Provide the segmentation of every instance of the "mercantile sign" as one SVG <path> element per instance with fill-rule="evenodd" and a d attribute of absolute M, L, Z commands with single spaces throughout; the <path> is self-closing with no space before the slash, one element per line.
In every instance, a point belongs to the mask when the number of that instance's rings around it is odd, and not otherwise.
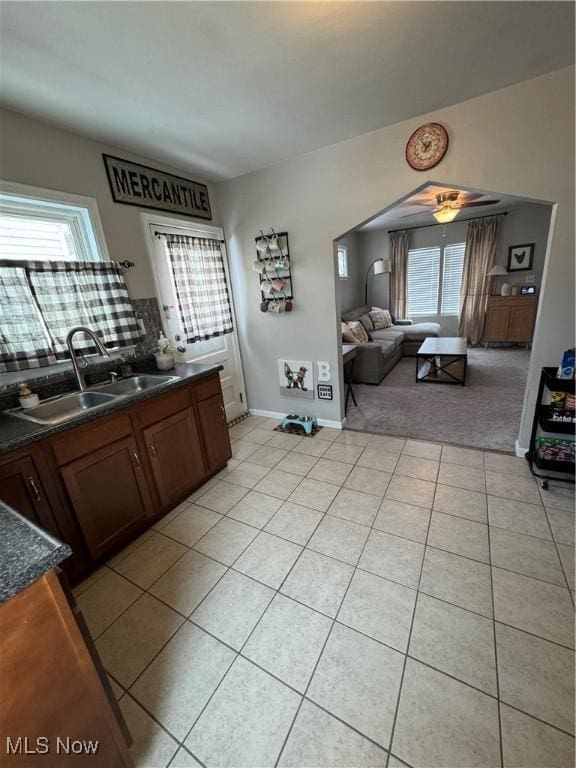
<path fill-rule="evenodd" d="M 156 209 L 210 220 L 212 217 L 207 185 L 103 153 L 103 158 L 114 202 Z"/>

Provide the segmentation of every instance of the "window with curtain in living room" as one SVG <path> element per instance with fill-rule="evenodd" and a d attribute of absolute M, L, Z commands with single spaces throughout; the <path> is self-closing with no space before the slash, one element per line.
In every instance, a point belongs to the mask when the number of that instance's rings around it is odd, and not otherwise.
<path fill-rule="evenodd" d="M 407 276 L 407 313 L 408 317 L 444 315 L 458 315 L 460 311 L 460 291 L 465 249 L 465 242 L 436 246 L 410 249 L 408 253 Z"/>

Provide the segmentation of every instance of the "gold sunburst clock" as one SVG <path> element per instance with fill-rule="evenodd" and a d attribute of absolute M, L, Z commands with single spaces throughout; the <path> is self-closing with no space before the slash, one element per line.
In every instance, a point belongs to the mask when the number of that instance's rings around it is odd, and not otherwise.
<path fill-rule="evenodd" d="M 448 148 L 448 134 L 444 126 L 438 123 L 428 123 L 417 128 L 409 139 L 406 145 L 406 159 L 411 168 L 418 171 L 426 171 L 436 166 L 443 158 Z"/>

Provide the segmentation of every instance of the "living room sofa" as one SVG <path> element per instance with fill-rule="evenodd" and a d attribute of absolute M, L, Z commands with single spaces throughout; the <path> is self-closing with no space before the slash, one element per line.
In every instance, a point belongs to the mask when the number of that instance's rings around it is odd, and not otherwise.
<path fill-rule="evenodd" d="M 414 323 L 410 320 L 396 319 L 391 327 L 378 330 L 371 329 L 368 323 L 361 320 L 371 311 L 371 306 L 364 305 L 342 313 L 342 322 L 348 322 L 358 320 L 362 322 L 368 334 L 370 341 L 358 345 L 358 352 L 354 362 L 353 375 L 353 381 L 368 384 L 379 384 L 382 380 L 403 356 L 415 356 L 422 343 L 427 337 L 439 337 L 442 329 L 440 324 L 434 322 Z"/>

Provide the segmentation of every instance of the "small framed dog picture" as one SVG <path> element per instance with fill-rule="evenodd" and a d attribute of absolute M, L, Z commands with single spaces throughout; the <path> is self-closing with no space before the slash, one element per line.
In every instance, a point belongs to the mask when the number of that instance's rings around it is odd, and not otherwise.
<path fill-rule="evenodd" d="M 535 245 L 534 243 L 528 244 L 509 246 L 507 272 L 528 271 L 532 269 Z"/>
<path fill-rule="evenodd" d="M 315 395 L 314 388 L 314 367 L 312 361 L 296 361 L 292 360 L 278 359 L 278 368 L 280 387 L 280 394 L 284 396 L 300 398 L 314 399 Z"/>

